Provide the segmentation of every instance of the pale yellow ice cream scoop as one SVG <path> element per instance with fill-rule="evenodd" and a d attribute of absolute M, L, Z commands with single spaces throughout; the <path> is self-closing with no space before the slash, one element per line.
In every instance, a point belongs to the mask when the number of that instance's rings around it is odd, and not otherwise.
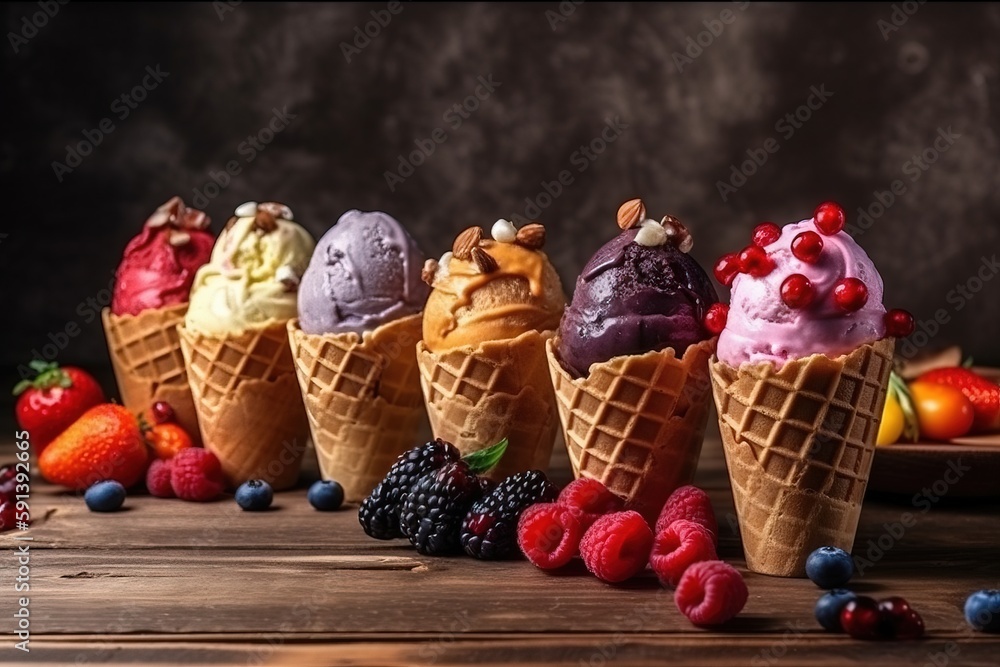
<path fill-rule="evenodd" d="M 315 247 L 315 242 L 309 232 L 292 220 L 292 212 L 286 205 L 271 202 L 258 204 L 249 202 L 238 207 L 214 246 L 210 261 L 199 269 L 194 280 L 185 326 L 192 331 L 212 335 L 225 335 L 297 317 L 297 287 Z"/>
<path fill-rule="evenodd" d="M 544 242 L 544 228 L 539 224 L 530 224 L 516 231 L 509 221 L 501 220 L 494 225 L 493 239 L 483 238 L 481 227 L 473 227 L 463 231 L 456 240 L 452 251 L 444 255 L 440 261 L 430 260 L 424 271 L 433 288 L 424 309 L 423 342 L 429 351 L 439 352 L 465 346 L 475 347 L 484 342 L 512 339 L 530 330 L 544 331 L 557 329 L 566 301 L 559 277 L 541 247 Z"/>

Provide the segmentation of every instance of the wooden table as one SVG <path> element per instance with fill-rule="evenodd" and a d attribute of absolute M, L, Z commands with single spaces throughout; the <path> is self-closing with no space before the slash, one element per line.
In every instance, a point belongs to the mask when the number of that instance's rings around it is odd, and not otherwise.
<path fill-rule="evenodd" d="M 421 557 L 403 541 L 381 542 L 367 538 L 358 525 L 355 508 L 329 514 L 312 511 L 302 490 L 277 495 L 276 508 L 266 513 L 242 513 L 231 499 L 203 505 L 136 495 L 126 501 L 126 511 L 113 514 L 90 513 L 79 498 L 35 481 L 32 493 L 33 528 L 1 535 L 5 633 L 11 633 L 16 537 L 31 536 L 30 579 L 31 654 L 16 652 L 8 635 L 0 660 L 20 664 L 245 664 L 308 665 L 345 664 L 603 664 L 790 665 L 836 664 L 995 665 L 1000 661 L 1000 636 L 975 633 L 964 624 L 961 607 L 970 591 L 1000 585 L 1000 502 L 947 503 L 947 498 L 924 514 L 908 500 L 868 499 L 854 553 L 865 553 L 870 539 L 890 548 L 853 583 L 855 590 L 877 596 L 901 594 L 924 615 L 929 637 L 920 642 L 866 643 L 822 631 L 811 616 L 819 590 L 807 580 L 780 579 L 745 573 L 751 597 L 743 613 L 723 631 L 695 629 L 676 609 L 671 596 L 649 573 L 622 586 L 605 585 L 578 567 L 558 576 L 547 575 L 523 561 L 481 562 L 465 557 Z M 745 572 L 717 431 L 706 443 L 697 482 L 709 490 L 720 519 L 720 556 Z M 917 521 L 897 538 L 884 526 L 899 521 L 906 511 Z M 552 477 L 565 482 L 568 462 L 557 447 Z"/>

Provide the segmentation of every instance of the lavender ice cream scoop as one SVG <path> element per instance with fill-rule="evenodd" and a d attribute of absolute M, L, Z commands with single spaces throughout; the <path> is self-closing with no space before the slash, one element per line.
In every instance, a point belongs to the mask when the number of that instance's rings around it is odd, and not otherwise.
<path fill-rule="evenodd" d="M 350 332 L 362 333 L 399 318 L 421 312 L 430 289 L 420 278 L 425 258 L 424 254 L 398 221 L 386 213 L 351 210 L 342 215 L 338 221 L 320 240 L 300 283 L 298 294 L 300 328 L 307 334 L 345 333 Z"/>
<path fill-rule="evenodd" d="M 587 264 L 577 282 L 571 305 L 566 309 L 559 331 L 559 356 L 565 368 L 576 376 L 588 376 L 590 364 L 607 361 L 616 356 L 640 354 L 672 347 L 680 358 L 688 346 L 712 337 L 703 325 L 704 313 L 719 299 L 707 274 L 693 258 L 670 242 L 650 243 L 647 237 L 663 234 L 657 222 L 646 220 L 641 227 L 626 230 L 599 249 Z"/>

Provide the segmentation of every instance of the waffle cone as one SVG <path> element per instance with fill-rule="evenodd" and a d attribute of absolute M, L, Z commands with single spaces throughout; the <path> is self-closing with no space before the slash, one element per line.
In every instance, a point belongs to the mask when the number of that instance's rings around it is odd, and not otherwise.
<path fill-rule="evenodd" d="M 819 354 L 789 361 L 777 373 L 771 364 L 743 364 L 737 369 L 713 358 L 710 366 L 724 449 L 748 568 L 756 572 L 778 576 L 804 576 L 807 556 L 819 546 L 834 546 L 851 552 L 871 466 L 892 362 L 894 339 L 886 338 L 834 359 Z"/>
<path fill-rule="evenodd" d="M 131 411 L 149 416 L 152 403 L 165 400 L 172 407 L 177 423 L 187 431 L 195 442 L 200 442 L 198 419 L 176 328 L 182 322 L 187 309 L 187 304 L 147 310 L 137 315 L 114 315 L 108 308 L 102 309 L 102 320 L 114 372 L 123 404 Z"/>
<path fill-rule="evenodd" d="M 260 328 L 223 336 L 211 336 L 194 332 L 180 325 L 178 330 L 205 447 L 217 454 L 229 485 L 233 488 L 250 479 L 266 479 L 277 491 L 295 485 L 307 439 L 308 425 L 297 385 L 285 321 Z"/>
<path fill-rule="evenodd" d="M 715 338 L 690 346 L 681 359 L 676 358 L 673 349 L 616 357 L 606 362 L 592 365 L 587 377 L 573 378 L 563 367 L 557 356 L 558 339 L 547 341 L 546 352 L 566 446 L 575 476 L 595 479 L 626 500 L 627 508 L 641 512 L 649 521 L 655 521 L 666 499 L 675 488 L 690 483 L 694 475 L 700 453 L 709 410 L 710 392 L 708 361 L 715 348 Z"/>
<path fill-rule="evenodd" d="M 340 482 L 348 501 L 363 500 L 383 478 L 398 456 L 414 446 L 425 415 L 414 346 L 421 335 L 422 317 L 418 314 L 384 324 L 363 337 L 353 333 L 314 335 L 303 332 L 295 319 L 289 322 L 287 328 L 298 379 L 322 476 Z"/>
<path fill-rule="evenodd" d="M 475 348 L 465 347 L 438 353 L 430 352 L 421 341 L 417 343 L 417 356 L 423 392 L 431 427 L 435 436 L 452 443 L 464 454 L 491 446 L 506 437 L 509 441 L 506 452 L 500 462 L 488 475 L 496 480 L 517 472 L 530 469 L 547 470 L 557 426 L 555 399 L 546 366 L 544 344 L 552 332 L 529 331 L 513 339 L 485 342 Z"/>

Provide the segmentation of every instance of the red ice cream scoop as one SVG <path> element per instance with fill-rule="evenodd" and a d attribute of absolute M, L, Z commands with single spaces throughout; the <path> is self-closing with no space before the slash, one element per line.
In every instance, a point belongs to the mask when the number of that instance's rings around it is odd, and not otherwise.
<path fill-rule="evenodd" d="M 204 212 L 187 207 L 181 199 L 175 196 L 156 210 L 145 223 L 141 232 L 128 243 L 117 271 L 111 308 L 115 315 L 136 315 L 143 311 L 186 303 L 197 269 L 209 260 L 215 239 L 208 230 L 210 219 Z"/>

